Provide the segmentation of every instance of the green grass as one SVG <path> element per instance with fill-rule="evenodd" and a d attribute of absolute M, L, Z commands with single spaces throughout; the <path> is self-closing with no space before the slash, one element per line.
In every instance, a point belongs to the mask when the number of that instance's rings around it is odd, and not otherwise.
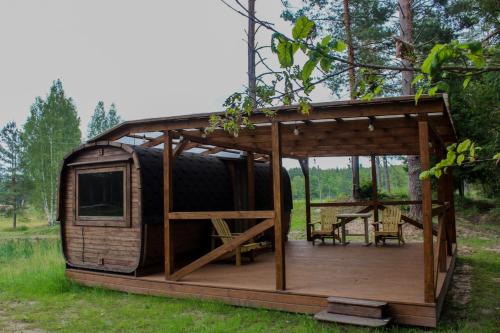
<path fill-rule="evenodd" d="M 130 331 L 151 332 L 361 332 L 374 331 L 361 328 L 330 325 L 317 323 L 309 316 L 257 309 L 239 308 L 217 302 L 136 295 L 80 286 L 66 279 L 64 275 L 64 264 L 60 249 L 60 241 L 56 238 L 42 238 L 24 237 L 38 234 L 47 232 L 46 227 L 28 227 L 28 230 L 11 232 L 21 236 L 17 239 L 0 238 L 0 331 L 29 331 L 34 329 L 51 332 L 126 332 Z M 500 285 L 499 225 L 498 220 L 472 224 L 459 218 L 459 230 L 464 236 L 459 239 L 460 253 L 458 268 L 471 267 L 470 284 L 470 301 L 464 305 L 454 301 L 453 295 L 458 291 L 453 290 L 445 305 L 444 316 L 437 331 L 444 332 L 498 332 L 500 313 Z M 297 212 L 292 221 L 292 230 L 302 229 L 301 212 Z M 418 332 L 426 330 L 396 326 L 391 328 L 390 332 Z M 56 234 L 58 228 L 53 228 L 48 232 Z M 294 207 L 303 211 L 303 204 Z M 12 233 L 0 231 L 0 235 Z"/>

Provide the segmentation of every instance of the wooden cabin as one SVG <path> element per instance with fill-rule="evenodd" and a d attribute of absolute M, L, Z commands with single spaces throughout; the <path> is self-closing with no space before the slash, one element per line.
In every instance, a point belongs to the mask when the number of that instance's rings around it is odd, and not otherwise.
<path fill-rule="evenodd" d="M 161 149 L 144 147 L 111 142 L 97 142 L 93 144 L 84 144 L 65 157 L 61 173 L 59 220 L 62 224 L 63 253 L 68 267 L 89 269 L 110 272 L 142 274 L 162 270 L 164 261 L 163 230 L 163 153 Z M 224 158 L 185 152 L 176 156 L 173 168 L 173 186 L 175 190 L 174 209 L 179 212 L 218 211 L 242 210 L 247 204 L 246 158 Z M 186 221 L 175 225 L 174 251 L 179 266 L 210 252 L 212 228 L 206 219 L 192 222 Z M 255 182 L 255 208 L 266 210 L 272 209 L 272 201 L 269 163 L 254 162 Z M 286 198 L 286 226 L 290 224 L 290 212 L 292 208 L 291 187 L 287 171 L 283 169 Z M 248 227 L 244 220 L 232 226 L 236 232 Z M 272 234 L 263 235 L 263 241 L 272 239 Z"/>
<path fill-rule="evenodd" d="M 250 117 L 256 128 L 241 128 L 237 137 L 219 129 L 206 133 L 212 113 L 127 121 L 91 140 L 66 158 L 61 173 L 59 210 L 68 278 L 79 283 L 136 293 L 219 300 L 231 304 L 313 314 L 321 320 L 379 326 L 389 323 L 436 327 L 453 273 L 457 254 L 452 171 L 441 176 L 433 189 L 430 179 L 421 181 L 422 200 L 385 201 L 378 198 L 375 156 L 418 155 L 423 169 L 430 169 L 432 157 L 437 160 L 446 156 L 446 146 L 457 141 L 446 95 L 421 96 L 417 105 L 413 96 L 379 98 L 368 101 L 341 101 L 312 104 L 309 116 L 298 112 L 298 106 L 276 107 L 273 119 L 258 111 Z M 351 207 L 358 213 L 369 213 L 371 222 L 379 220 L 387 206 L 422 205 L 423 217 L 418 220 L 403 214 L 397 218 L 422 230 L 422 241 L 396 245 L 375 246 L 354 241 L 349 244 L 313 246 L 313 209 L 325 207 Z M 309 158 L 327 156 L 367 156 L 371 158 L 373 192 L 370 200 L 351 202 L 310 202 Z M 299 160 L 304 176 L 306 215 L 303 223 L 306 239 L 287 241 L 286 236 L 292 208 L 288 177 L 281 167 L 283 157 Z M 239 266 L 219 261 L 245 243 L 261 237 L 272 241 L 274 251 L 262 252 L 255 261 Z M 214 248 L 210 247 L 210 219 L 224 219 L 238 235 Z M 229 161 L 216 156 L 227 154 L 239 157 Z M 108 180 L 96 180 L 105 174 Z"/>

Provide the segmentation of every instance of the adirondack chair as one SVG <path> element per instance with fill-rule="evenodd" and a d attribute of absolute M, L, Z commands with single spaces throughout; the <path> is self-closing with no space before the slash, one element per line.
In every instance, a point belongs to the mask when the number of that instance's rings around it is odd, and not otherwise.
<path fill-rule="evenodd" d="M 335 239 L 341 241 L 340 234 L 340 225 L 337 220 L 337 215 L 339 211 L 338 207 L 324 207 L 320 209 L 320 221 L 312 223 L 311 235 L 313 244 L 314 245 L 316 239 L 321 239 L 322 243 L 324 243 L 325 238 L 332 238 L 335 245 Z M 316 229 L 315 225 L 319 225 L 319 229 Z"/>
<path fill-rule="evenodd" d="M 211 220 L 214 228 L 218 235 L 212 235 L 212 249 L 215 248 L 215 239 L 220 239 L 224 245 L 232 239 L 241 234 L 239 233 L 232 233 L 226 221 L 222 219 L 218 218 L 214 218 Z M 248 242 L 237 247 L 235 251 L 227 256 L 225 257 L 235 256 L 236 260 L 236 266 L 241 266 L 241 254 L 248 253 L 251 261 L 254 262 L 254 250 L 259 249 L 270 247 L 271 243 L 269 242 Z"/>
<path fill-rule="evenodd" d="M 401 219 L 401 210 L 396 207 L 386 207 L 382 212 L 382 220 L 371 223 L 374 227 L 374 236 L 375 246 L 377 246 L 379 241 L 381 241 L 385 244 L 385 239 L 398 239 L 398 245 L 405 244 L 403 236 L 402 227 L 404 223 Z"/>

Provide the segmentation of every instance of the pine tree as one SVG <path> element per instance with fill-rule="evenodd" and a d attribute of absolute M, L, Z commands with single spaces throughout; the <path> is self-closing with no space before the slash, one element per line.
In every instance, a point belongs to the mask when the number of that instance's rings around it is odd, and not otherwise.
<path fill-rule="evenodd" d="M 21 133 L 17 127 L 15 122 L 9 122 L 0 132 L 0 167 L 5 174 L 5 178 L 3 182 L 4 187 L 1 192 L 0 195 L 3 201 L 12 206 L 12 212 L 13 216 L 12 225 L 15 230 L 17 223 L 17 218 L 18 198 L 20 193 L 21 179 L 21 159 L 23 151 L 21 140 Z"/>
<path fill-rule="evenodd" d="M 87 138 L 92 138 L 98 135 L 108 128 L 107 125 L 107 121 L 105 109 L 103 101 L 99 101 L 96 106 L 88 127 L 87 134 Z"/>
<path fill-rule="evenodd" d="M 116 107 L 114 103 L 112 103 L 106 117 L 106 128 L 104 129 L 108 129 L 113 127 L 117 125 L 122 122 L 122 120 L 120 116 L 117 113 Z"/>
<path fill-rule="evenodd" d="M 37 97 L 31 108 L 29 116 L 24 126 L 23 140 L 25 151 L 23 163 L 26 168 L 26 173 L 33 182 L 34 188 L 33 199 L 44 209 L 49 225 L 55 224 L 57 183 L 60 162 L 67 153 L 79 145 L 81 141 L 80 122 L 76 109 L 71 98 L 66 97 L 61 81 L 57 80 L 53 84 L 46 99 Z"/>
<path fill-rule="evenodd" d="M 99 101 L 95 109 L 90 122 L 89 123 L 87 131 L 87 137 L 88 139 L 92 138 L 117 125 L 122 121 L 121 117 L 118 115 L 115 104 L 112 103 L 108 112 L 106 113 L 105 109 L 105 105 L 103 101 Z"/>

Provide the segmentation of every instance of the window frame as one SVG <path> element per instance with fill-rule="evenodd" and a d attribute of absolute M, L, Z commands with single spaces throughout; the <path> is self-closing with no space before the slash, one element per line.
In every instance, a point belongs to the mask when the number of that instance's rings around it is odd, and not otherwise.
<path fill-rule="evenodd" d="M 120 164 L 104 165 L 90 165 L 74 167 L 74 186 L 75 190 L 73 216 L 74 216 L 74 224 L 78 226 L 114 227 L 130 227 L 130 208 L 131 204 L 130 195 L 130 163 L 118 163 Z M 123 174 L 123 216 L 79 216 L 79 175 L 93 173 L 115 172 L 120 170 Z"/>

